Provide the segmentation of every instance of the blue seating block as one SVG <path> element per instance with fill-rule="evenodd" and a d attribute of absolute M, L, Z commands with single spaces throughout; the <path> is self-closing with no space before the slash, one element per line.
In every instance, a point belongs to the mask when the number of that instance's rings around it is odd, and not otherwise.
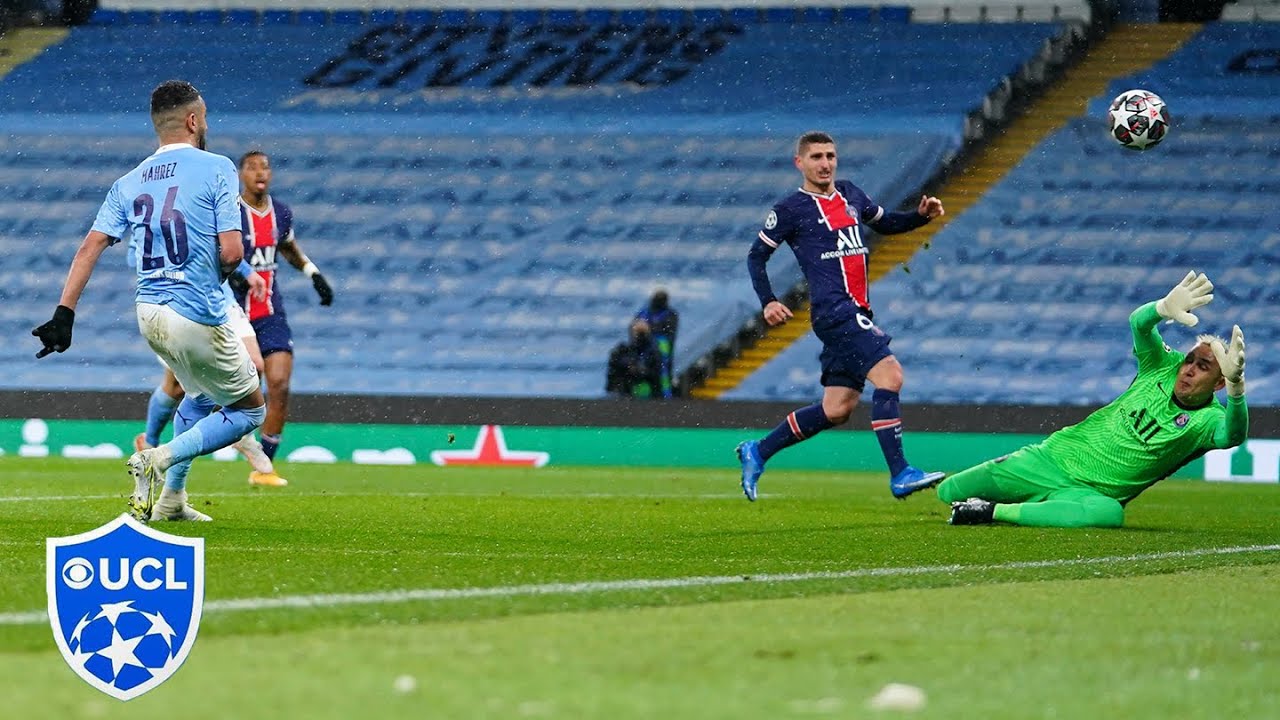
<path fill-rule="evenodd" d="M 335 10 L 330 14 L 329 21 L 336 25 L 360 25 L 366 21 L 366 13 L 359 10 Z"/>
<path fill-rule="evenodd" d="M 295 13 L 290 10 L 264 10 L 261 15 L 261 22 L 265 25 L 289 25 L 294 23 Z"/>
<path fill-rule="evenodd" d="M 258 11 L 246 9 L 229 9 L 225 12 L 224 21 L 229 25 L 256 25 L 260 20 L 260 15 Z"/>
<path fill-rule="evenodd" d="M 125 13 L 118 10 L 102 8 L 94 8 L 89 21 L 90 25 L 107 26 L 127 23 L 127 18 Z"/>
<path fill-rule="evenodd" d="M 308 26 L 320 26 L 326 24 L 329 18 L 328 11 L 301 9 L 296 11 L 294 18 L 294 22 L 299 25 Z"/>

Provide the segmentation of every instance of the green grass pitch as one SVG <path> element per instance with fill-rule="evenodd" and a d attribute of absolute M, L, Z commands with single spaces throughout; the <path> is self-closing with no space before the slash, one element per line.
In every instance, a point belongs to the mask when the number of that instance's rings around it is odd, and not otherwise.
<path fill-rule="evenodd" d="M 946 509 L 931 491 L 896 502 L 879 475 L 769 472 L 754 505 L 740 496 L 735 466 L 721 470 L 565 468 L 506 470 L 300 465 L 283 468 L 293 484 L 283 489 L 251 489 L 243 465 L 200 461 L 191 474 L 192 500 L 216 522 L 160 528 L 206 538 L 206 609 L 194 650 L 179 672 L 159 688 L 126 704 L 104 696 L 77 677 L 58 654 L 45 618 L 45 538 L 89 531 L 122 512 L 129 485 L 121 462 L 0 459 L 0 700 L 5 718 L 609 718 L 1161 718 L 1263 718 L 1280 716 L 1280 487 L 1172 481 L 1158 485 L 1130 506 L 1126 529 L 1078 531 L 946 526 Z M 891 681 L 919 686 L 927 705 L 914 712 L 870 710 L 868 699 Z"/>

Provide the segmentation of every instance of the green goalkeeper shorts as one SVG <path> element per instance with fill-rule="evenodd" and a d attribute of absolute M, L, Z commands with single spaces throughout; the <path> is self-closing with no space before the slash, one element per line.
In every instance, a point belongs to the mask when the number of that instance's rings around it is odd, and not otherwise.
<path fill-rule="evenodd" d="M 937 493 L 940 500 L 949 503 L 975 497 L 998 503 L 1038 502 L 1060 494 L 1064 490 L 1084 490 L 1094 494 L 1098 491 L 1072 480 L 1051 460 L 1046 450 L 1038 443 L 1020 449 L 1011 454 L 978 465 L 951 476 L 938 486 Z"/>

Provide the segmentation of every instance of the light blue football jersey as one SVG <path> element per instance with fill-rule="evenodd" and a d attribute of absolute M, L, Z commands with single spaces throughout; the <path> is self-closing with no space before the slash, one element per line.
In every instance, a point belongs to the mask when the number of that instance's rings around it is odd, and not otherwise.
<path fill-rule="evenodd" d="M 236 166 L 229 158 L 200 150 L 186 143 L 164 146 L 114 183 L 93 224 L 93 229 L 115 239 L 126 239 L 132 247 L 137 278 L 136 302 L 171 306 L 180 315 L 201 324 L 216 325 L 227 322 L 226 305 L 220 270 L 218 232 L 241 230 Z"/>

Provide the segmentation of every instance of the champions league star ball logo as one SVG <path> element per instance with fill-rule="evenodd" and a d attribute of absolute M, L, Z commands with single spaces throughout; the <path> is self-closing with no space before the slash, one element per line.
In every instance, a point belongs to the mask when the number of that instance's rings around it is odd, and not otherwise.
<path fill-rule="evenodd" d="M 65 660 L 82 679 L 108 695 L 126 701 L 150 691 L 172 676 L 186 659 L 195 641 L 203 603 L 203 539 L 173 536 L 149 528 L 125 514 L 105 525 L 80 535 L 47 539 L 47 571 L 48 609 L 55 640 Z"/>

